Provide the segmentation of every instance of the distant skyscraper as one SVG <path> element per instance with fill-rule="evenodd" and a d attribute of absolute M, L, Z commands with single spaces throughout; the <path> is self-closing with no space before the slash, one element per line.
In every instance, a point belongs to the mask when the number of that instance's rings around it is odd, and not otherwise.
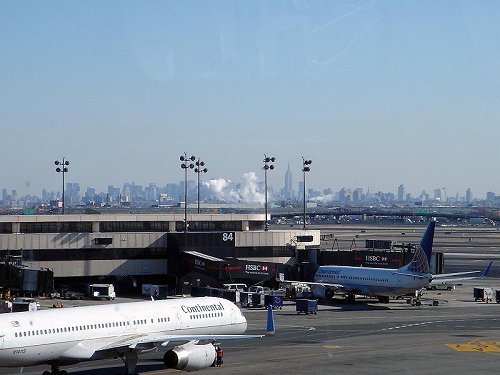
<path fill-rule="evenodd" d="M 399 184 L 398 191 L 398 201 L 403 201 L 405 196 L 405 191 L 404 186 L 402 183 L 400 186 Z"/>
<path fill-rule="evenodd" d="M 285 184 L 284 188 L 285 198 L 290 199 L 293 195 L 293 186 L 292 173 L 290 169 L 290 165 L 288 165 L 288 168 L 285 174 Z"/>
<path fill-rule="evenodd" d="M 486 200 L 490 201 L 494 201 L 496 199 L 496 195 L 495 193 L 490 191 L 491 192 L 487 192 L 486 196 Z"/>
<path fill-rule="evenodd" d="M 66 183 L 65 200 L 65 205 L 69 206 L 78 204 L 80 201 L 80 184 L 78 183 Z"/>
<path fill-rule="evenodd" d="M 472 202 L 473 198 L 473 194 L 470 188 L 469 187 L 466 191 L 466 195 L 465 198 L 467 203 L 468 203 Z"/>
<path fill-rule="evenodd" d="M 439 200 L 441 200 L 441 188 L 437 189 L 435 189 L 434 192 L 434 199 Z"/>

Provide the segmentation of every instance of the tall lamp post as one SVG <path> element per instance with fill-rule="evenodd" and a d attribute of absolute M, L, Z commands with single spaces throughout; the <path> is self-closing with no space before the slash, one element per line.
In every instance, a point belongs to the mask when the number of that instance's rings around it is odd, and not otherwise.
<path fill-rule="evenodd" d="M 310 167 L 308 166 L 312 164 L 312 160 L 307 160 L 302 157 L 303 165 L 302 172 L 303 170 L 303 228 L 305 231 L 306 227 L 306 172 L 310 172 Z"/>
<path fill-rule="evenodd" d="M 273 170 L 274 168 L 273 162 L 274 163 L 276 159 L 275 157 L 269 157 L 265 155 L 263 162 L 264 162 L 264 167 L 263 167 L 265 174 L 265 231 L 268 231 L 268 222 L 267 218 L 268 208 L 268 198 L 267 179 L 267 171 L 269 170 Z"/>
<path fill-rule="evenodd" d="M 61 161 L 57 161 L 57 160 L 53 163 L 57 166 L 56 168 L 56 172 L 61 173 L 62 173 L 62 213 L 64 216 L 65 210 L 65 175 L 68 171 L 69 161 L 65 160 L 64 156 Z"/>
<path fill-rule="evenodd" d="M 197 173 L 197 212 L 199 215 L 200 211 L 200 174 L 203 173 L 207 173 L 208 169 L 207 168 L 203 168 L 205 164 L 199 157 L 195 164 L 196 166 L 194 170 L 195 173 Z"/>
<path fill-rule="evenodd" d="M 191 162 L 195 161 L 196 157 L 191 155 L 188 159 L 187 153 L 183 153 L 185 154 L 180 156 L 180 161 L 182 161 L 181 166 L 182 169 L 184 169 L 185 173 L 184 199 L 184 232 L 187 232 L 188 227 L 187 220 L 187 170 L 189 169 L 193 169 L 195 165 Z"/>

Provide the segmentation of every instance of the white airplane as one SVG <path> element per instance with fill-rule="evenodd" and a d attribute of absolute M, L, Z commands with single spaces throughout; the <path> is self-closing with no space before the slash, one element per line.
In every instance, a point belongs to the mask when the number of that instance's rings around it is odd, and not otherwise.
<path fill-rule="evenodd" d="M 332 298 L 336 294 L 342 294 L 346 296 L 348 301 L 353 302 L 356 294 L 378 297 L 380 302 L 388 303 L 391 296 L 399 296 L 409 294 L 429 284 L 433 276 L 430 272 L 429 266 L 432 248 L 435 226 L 435 222 L 431 220 L 416 250 L 412 259 L 409 263 L 398 269 L 375 268 L 344 266 L 320 266 L 315 274 L 313 282 L 303 282 L 312 286 L 314 295 L 320 298 Z"/>
<path fill-rule="evenodd" d="M 126 374 L 134 374 L 139 354 L 157 350 L 161 347 L 172 348 L 165 353 L 163 360 L 166 367 L 189 371 L 199 370 L 211 366 L 216 357 L 215 342 L 227 339 L 244 339 L 262 337 L 262 335 L 243 335 L 247 327 L 247 321 L 238 307 L 228 300 L 212 297 L 201 297 L 78 307 L 14 313 L 0 315 L 0 367 L 21 367 L 46 364 L 51 366 L 51 371 L 44 371 L 42 375 L 64 375 L 68 373 L 58 367 L 85 361 L 120 357 L 125 361 Z"/>

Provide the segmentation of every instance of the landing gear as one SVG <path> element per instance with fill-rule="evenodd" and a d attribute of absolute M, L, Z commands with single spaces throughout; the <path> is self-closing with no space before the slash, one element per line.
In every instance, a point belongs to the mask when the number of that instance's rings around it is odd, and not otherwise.
<path fill-rule="evenodd" d="M 67 375 L 67 371 L 63 370 L 59 370 L 58 366 L 54 365 L 51 365 L 51 370 L 49 371 L 45 371 L 41 374 L 44 375 Z"/>
<path fill-rule="evenodd" d="M 390 301 L 389 296 L 378 296 L 378 301 L 381 303 L 389 303 Z"/>
<path fill-rule="evenodd" d="M 354 304 L 355 302 L 355 294 L 347 294 L 346 297 L 346 303 L 349 304 Z"/>
<path fill-rule="evenodd" d="M 332 301 L 334 297 L 334 291 L 330 289 L 326 289 L 325 294 L 326 299 L 330 301 Z"/>
<path fill-rule="evenodd" d="M 122 355 L 121 358 L 125 365 L 125 374 L 128 375 L 132 375 L 136 374 L 135 370 L 138 360 L 138 356 L 137 352 L 133 351 L 132 351 L 125 353 L 125 359 Z"/>

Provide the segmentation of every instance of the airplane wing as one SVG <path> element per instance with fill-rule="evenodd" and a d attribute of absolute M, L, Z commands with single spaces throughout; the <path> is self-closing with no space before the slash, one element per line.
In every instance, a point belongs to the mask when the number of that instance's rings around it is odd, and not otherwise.
<path fill-rule="evenodd" d="M 431 285 L 434 281 L 434 284 L 453 283 L 451 282 L 470 280 L 475 279 L 479 279 L 487 276 L 491 268 L 493 262 L 492 260 L 482 272 L 481 275 L 475 276 L 453 277 L 455 276 L 468 275 L 480 273 L 482 271 L 470 271 L 454 273 L 442 274 L 434 275 L 432 276 Z"/>
<path fill-rule="evenodd" d="M 412 273 L 398 272 L 393 272 L 393 274 L 405 276 L 416 278 L 422 279 L 428 276 L 426 275 Z"/>
<path fill-rule="evenodd" d="M 216 341 L 234 339 L 245 339 L 260 338 L 265 335 L 219 335 L 215 334 L 199 335 L 187 335 L 156 334 L 152 335 L 132 335 L 121 338 L 117 340 L 116 338 L 99 340 L 83 340 L 76 344 L 61 355 L 61 358 L 68 360 L 87 360 L 92 358 L 96 353 L 106 351 L 135 350 L 139 351 L 150 350 L 160 346 L 166 346 L 170 343 L 186 343 L 192 341 Z"/>
<path fill-rule="evenodd" d="M 99 350 L 104 350 L 113 349 L 121 347 L 127 347 L 131 349 L 135 349 L 144 346 L 166 346 L 170 343 L 175 343 L 195 341 L 214 341 L 236 339 L 250 339 L 263 337 L 265 335 L 230 335 L 224 334 L 216 335 L 218 334 L 196 335 L 161 335 L 155 334 L 153 335 L 146 335 L 139 337 L 135 337 L 110 343 L 98 349 Z"/>

